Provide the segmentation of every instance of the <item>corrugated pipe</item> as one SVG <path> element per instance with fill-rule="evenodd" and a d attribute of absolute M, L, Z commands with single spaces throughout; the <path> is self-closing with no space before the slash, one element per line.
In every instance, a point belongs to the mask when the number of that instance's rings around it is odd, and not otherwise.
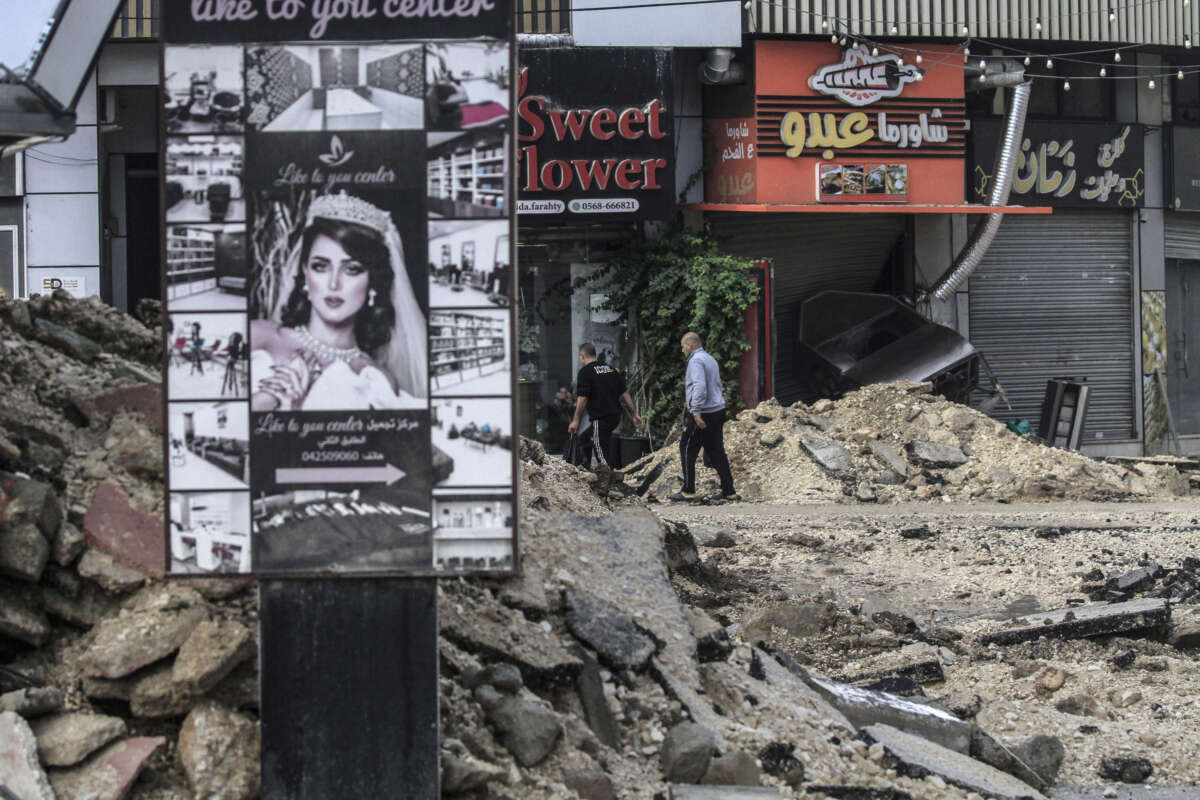
<path fill-rule="evenodd" d="M 705 59 L 699 66 L 698 72 L 701 82 L 710 85 L 720 85 L 741 83 L 744 79 L 744 65 L 732 63 L 734 52 L 732 48 L 709 48 Z"/>
<path fill-rule="evenodd" d="M 1032 82 L 1026 80 L 1016 85 L 1006 120 L 1003 140 L 995 164 L 989 201 L 989 206 L 1002 206 L 1007 203 L 1023 132 Z M 940 301 L 946 301 L 952 296 L 958 286 L 976 269 L 989 247 L 1003 219 L 1005 214 L 992 212 L 978 223 L 964 248 L 958 255 L 951 266 L 935 283 L 928 294 Z"/>

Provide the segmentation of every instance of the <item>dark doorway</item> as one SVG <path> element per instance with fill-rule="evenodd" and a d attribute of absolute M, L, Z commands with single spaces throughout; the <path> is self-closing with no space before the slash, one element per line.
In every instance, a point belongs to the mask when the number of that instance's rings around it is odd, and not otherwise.
<path fill-rule="evenodd" d="M 1180 435 L 1200 435 L 1200 261 L 1167 261 L 1166 322 L 1167 344 L 1167 377 L 1168 397 L 1177 430 Z"/>
<path fill-rule="evenodd" d="M 160 298 L 162 294 L 161 279 L 159 186 L 158 154 L 128 154 L 126 158 L 126 190 L 127 252 L 127 308 L 132 312 L 142 298 Z"/>

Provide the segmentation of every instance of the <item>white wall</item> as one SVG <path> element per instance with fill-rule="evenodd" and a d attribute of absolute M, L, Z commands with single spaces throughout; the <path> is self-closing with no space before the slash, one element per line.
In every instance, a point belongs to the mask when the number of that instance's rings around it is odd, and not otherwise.
<path fill-rule="evenodd" d="M 97 84 L 94 72 L 87 81 L 77 109 L 76 132 L 64 142 L 39 145 L 22 154 L 27 197 L 25 206 L 26 256 L 26 292 L 40 292 L 43 279 L 56 277 L 81 279 L 82 295 L 100 294 L 100 235 L 97 156 L 98 150 L 96 106 Z"/>
<path fill-rule="evenodd" d="M 643 8 L 622 8 L 611 0 L 571 0 L 572 33 L 577 46 L 740 47 L 742 40 L 742 3 L 738 0 L 687 5 L 672 4 L 675 0 L 639 0 L 638 5 L 650 5 Z M 617 5 L 618 10 L 603 10 Z"/>

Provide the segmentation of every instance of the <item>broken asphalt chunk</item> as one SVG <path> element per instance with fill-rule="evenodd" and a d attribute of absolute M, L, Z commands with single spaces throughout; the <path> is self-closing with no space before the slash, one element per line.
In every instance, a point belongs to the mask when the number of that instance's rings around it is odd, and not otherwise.
<path fill-rule="evenodd" d="M 601 661 L 614 670 L 642 670 L 656 650 L 656 644 L 632 619 L 611 603 L 581 591 L 567 589 L 564 594 L 567 611 L 567 625 L 573 635 L 596 651 Z"/>
<path fill-rule="evenodd" d="M 1164 599 L 1143 599 L 1120 603 L 1088 605 L 1037 613 L 1012 620 L 1015 626 L 980 637 L 981 644 L 1009 645 L 1037 639 L 1043 636 L 1064 639 L 1082 638 L 1151 629 L 1167 624 L 1170 619 L 1170 607 Z"/>
<path fill-rule="evenodd" d="M 881 743 L 885 749 L 884 761 L 901 774 L 916 778 L 922 778 L 931 773 L 939 776 L 948 783 L 984 796 L 1001 800 L 1045 800 L 1045 796 L 1029 785 L 1002 771 L 921 737 L 907 733 L 885 724 L 876 724 L 864 728 L 860 733 L 861 738 L 870 744 Z"/>

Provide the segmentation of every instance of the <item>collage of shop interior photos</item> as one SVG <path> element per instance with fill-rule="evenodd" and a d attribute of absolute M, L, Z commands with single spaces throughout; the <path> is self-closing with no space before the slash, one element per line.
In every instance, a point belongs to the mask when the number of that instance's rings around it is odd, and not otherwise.
<path fill-rule="evenodd" d="M 414 409 L 429 412 L 434 494 L 415 523 L 402 525 L 408 536 L 423 524 L 432 544 L 410 568 L 413 572 L 511 570 L 514 565 L 513 451 L 515 438 L 511 214 L 508 208 L 511 54 L 504 41 L 169 46 L 164 49 L 164 177 L 168 433 L 169 573 L 212 575 L 257 572 L 252 541 L 262 509 L 270 507 L 270 525 L 301 515 L 255 493 L 251 481 L 251 427 L 258 397 L 284 398 L 283 411 Z M 388 244 L 395 281 L 427 282 L 428 302 L 415 307 L 422 321 L 395 319 L 394 331 L 426 330 L 427 391 L 404 394 L 404 380 L 385 355 L 363 342 L 357 315 L 376 310 L 376 292 L 342 290 L 331 300 L 305 265 L 322 246 L 322 233 L 282 235 L 269 253 L 253 209 L 256 192 L 268 191 L 246 168 L 247 138 L 283 132 L 286 137 L 329 132 L 333 146 L 318 158 L 334 167 L 347 158 L 337 132 L 424 131 L 424 170 L 426 242 Z M 267 323 L 287 324 L 289 307 L 269 318 L 262 313 L 263 263 L 291 264 L 276 283 L 294 283 L 308 310 L 309 324 L 292 323 L 298 341 L 265 332 Z M 320 336 L 327 330 L 318 311 L 317 293 L 339 319 L 355 316 L 356 360 Z M 370 387 L 339 406 L 346 381 L 334 380 L 341 359 Z M 396 219 L 396 225 L 375 224 L 395 235 L 402 209 L 380 209 L 357 197 L 356 213 Z M 428 264 L 403 264 L 404 253 L 426 253 Z M 330 486 L 353 502 L 364 503 L 353 487 Z"/>

